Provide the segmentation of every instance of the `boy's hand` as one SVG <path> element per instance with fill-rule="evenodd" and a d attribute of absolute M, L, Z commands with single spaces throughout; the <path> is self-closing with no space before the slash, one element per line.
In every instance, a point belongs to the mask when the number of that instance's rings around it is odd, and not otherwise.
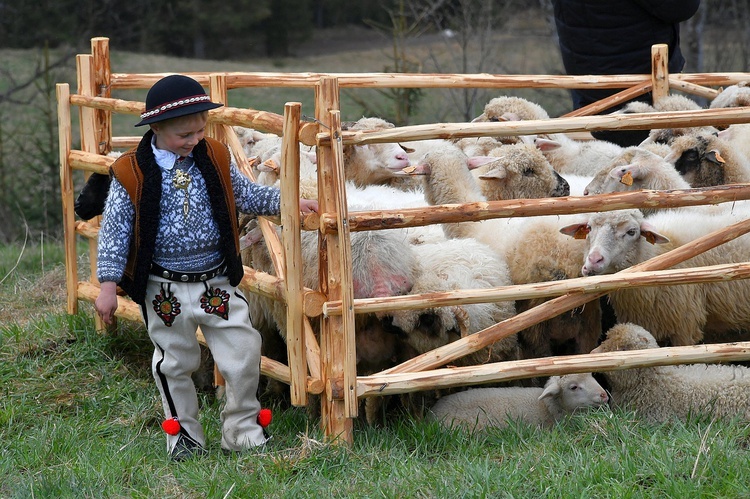
<path fill-rule="evenodd" d="M 118 306 L 116 290 L 118 285 L 114 282 L 101 282 L 101 291 L 95 302 L 95 308 L 98 314 L 104 323 L 108 325 L 112 324 L 114 316 Z"/>
<path fill-rule="evenodd" d="M 309 214 L 314 212 L 318 213 L 318 204 L 317 200 L 308 199 L 300 198 L 299 207 L 300 205 L 300 210 L 302 214 Z"/>

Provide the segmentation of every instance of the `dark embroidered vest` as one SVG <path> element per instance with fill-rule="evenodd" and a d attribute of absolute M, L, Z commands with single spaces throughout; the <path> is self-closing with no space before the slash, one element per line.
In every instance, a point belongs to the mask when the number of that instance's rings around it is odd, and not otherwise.
<path fill-rule="evenodd" d="M 124 275 L 119 285 L 137 304 L 144 305 L 145 291 L 154 251 L 159 224 L 162 176 L 151 146 L 153 131 L 148 131 L 137 147 L 121 155 L 111 166 L 110 172 L 125 188 L 135 208 L 134 230 Z M 193 153 L 195 164 L 205 181 L 213 215 L 218 227 L 221 238 L 221 248 L 227 267 L 226 273 L 232 285 L 237 286 L 244 275 L 239 248 L 238 220 L 230 174 L 230 154 L 226 146 L 217 140 L 206 137 L 195 146 Z"/>

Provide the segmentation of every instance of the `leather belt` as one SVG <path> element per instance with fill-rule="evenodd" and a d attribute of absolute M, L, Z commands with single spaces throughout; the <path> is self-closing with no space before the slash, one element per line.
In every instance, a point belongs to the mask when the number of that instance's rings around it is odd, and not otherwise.
<path fill-rule="evenodd" d="M 150 270 L 151 274 L 176 282 L 190 283 L 206 281 L 223 274 L 226 270 L 226 265 L 222 263 L 221 265 L 211 270 L 203 272 L 178 272 L 167 269 L 157 264 L 152 262 Z"/>

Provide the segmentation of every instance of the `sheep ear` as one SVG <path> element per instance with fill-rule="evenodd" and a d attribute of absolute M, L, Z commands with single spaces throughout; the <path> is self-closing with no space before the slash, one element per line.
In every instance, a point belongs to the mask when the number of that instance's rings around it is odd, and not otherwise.
<path fill-rule="evenodd" d="M 552 382 L 548 385 L 543 391 L 538 398 L 538 400 L 542 400 L 546 398 L 553 398 L 559 395 L 561 391 L 560 384 Z"/>
<path fill-rule="evenodd" d="M 468 159 L 468 168 L 471 170 L 475 169 L 479 167 L 498 160 L 498 157 L 486 156 L 473 156 Z"/>
<path fill-rule="evenodd" d="M 554 140 L 542 138 L 537 138 L 534 142 L 536 146 L 540 151 L 545 152 L 555 150 L 560 148 L 561 146 L 560 142 Z"/>
<path fill-rule="evenodd" d="M 561 233 L 572 237 L 576 239 L 585 239 L 591 230 L 590 226 L 586 223 L 580 223 L 578 224 L 573 224 L 563 227 L 559 230 Z"/>
<path fill-rule="evenodd" d="M 507 171 L 504 167 L 500 166 L 492 167 L 485 172 L 479 175 L 479 179 L 500 180 L 504 180 L 507 176 Z"/>
<path fill-rule="evenodd" d="M 669 242 L 668 238 L 658 233 L 652 225 L 645 221 L 641 223 L 640 231 L 641 236 L 645 238 L 648 243 L 655 244 L 664 244 Z"/>
<path fill-rule="evenodd" d="M 472 123 L 479 122 L 483 122 L 487 120 L 486 116 L 484 113 L 480 115 L 471 120 Z"/>
<path fill-rule="evenodd" d="M 408 147 L 400 143 L 398 144 L 407 154 L 410 153 L 414 153 L 416 150 L 413 148 Z"/>
<path fill-rule="evenodd" d="M 706 159 L 711 162 L 717 165 L 725 164 L 725 160 L 720 155 L 719 151 L 714 149 L 715 150 L 708 151 L 705 156 Z"/>
<path fill-rule="evenodd" d="M 521 119 L 518 114 L 517 114 L 513 112 L 505 112 L 501 117 L 502 122 L 503 121 L 521 121 Z"/>
<path fill-rule="evenodd" d="M 614 167 L 610 170 L 609 175 L 610 177 L 618 180 L 622 179 L 623 176 L 630 171 L 632 176 L 633 170 L 637 168 L 634 164 L 628 164 L 627 165 Z"/>

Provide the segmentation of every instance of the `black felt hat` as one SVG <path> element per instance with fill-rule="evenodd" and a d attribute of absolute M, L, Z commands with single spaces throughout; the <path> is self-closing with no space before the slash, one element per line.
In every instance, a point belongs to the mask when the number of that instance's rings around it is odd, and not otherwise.
<path fill-rule="evenodd" d="M 211 102 L 210 98 L 205 92 L 200 83 L 189 77 L 182 75 L 171 75 L 161 79 L 154 84 L 149 91 L 146 98 L 146 111 L 140 115 L 141 121 L 135 125 L 136 127 L 221 107 L 223 104 Z"/>

